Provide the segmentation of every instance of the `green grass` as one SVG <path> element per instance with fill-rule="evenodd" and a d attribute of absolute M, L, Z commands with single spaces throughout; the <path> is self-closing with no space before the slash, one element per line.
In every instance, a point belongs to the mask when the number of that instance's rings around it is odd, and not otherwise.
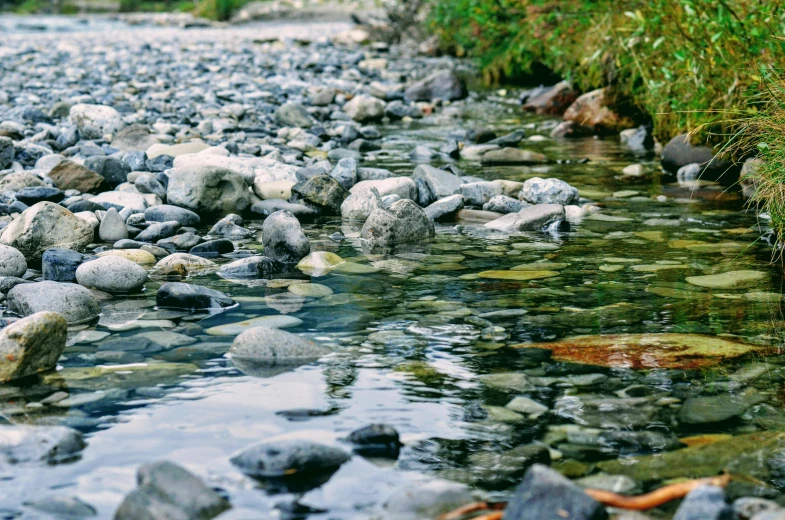
<path fill-rule="evenodd" d="M 607 85 L 615 98 L 628 100 L 653 118 L 656 136 L 661 142 L 681 132 L 693 132 L 716 142 L 726 139 L 737 126 L 736 119 L 750 117 L 757 108 L 746 101 L 760 94 L 761 79 L 772 63 L 785 55 L 783 41 L 772 35 L 785 34 L 785 0 L 763 1 L 755 0 L 559 0 L 442 0 L 433 4 L 429 24 L 440 36 L 445 48 L 457 54 L 476 57 L 488 84 L 521 78 L 537 81 L 529 75 L 537 65 L 544 65 L 585 91 Z"/>

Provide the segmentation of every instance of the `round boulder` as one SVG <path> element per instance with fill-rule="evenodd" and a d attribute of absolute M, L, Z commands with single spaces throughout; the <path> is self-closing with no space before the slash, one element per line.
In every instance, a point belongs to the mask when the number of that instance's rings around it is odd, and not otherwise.
<path fill-rule="evenodd" d="M 16 249 L 10 246 L 0 245 L 0 276 L 5 276 L 20 277 L 27 271 L 27 263 L 23 254 Z"/>

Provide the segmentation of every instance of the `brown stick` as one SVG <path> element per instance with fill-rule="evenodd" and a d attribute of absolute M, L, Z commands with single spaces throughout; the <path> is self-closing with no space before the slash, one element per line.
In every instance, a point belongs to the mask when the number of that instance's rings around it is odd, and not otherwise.
<path fill-rule="evenodd" d="M 463 506 L 446 514 L 439 516 L 437 520 L 458 520 L 468 514 L 483 511 L 503 510 L 506 506 L 506 502 L 490 504 L 486 502 L 475 502 Z M 476 520 L 483 519 L 483 516 L 473 519 Z"/>
<path fill-rule="evenodd" d="M 705 485 L 725 487 L 730 482 L 730 475 L 726 474 L 718 477 L 696 479 L 665 486 L 647 494 L 636 496 L 627 496 L 603 490 L 593 489 L 584 489 L 585 493 L 602 504 L 608 506 L 631 510 L 644 510 L 654 508 L 676 499 L 682 498 L 698 487 Z"/>

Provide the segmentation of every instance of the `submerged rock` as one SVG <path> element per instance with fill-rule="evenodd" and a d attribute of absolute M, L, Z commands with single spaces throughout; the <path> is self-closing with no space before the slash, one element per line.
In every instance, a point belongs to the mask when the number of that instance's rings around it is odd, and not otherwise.
<path fill-rule="evenodd" d="M 296 266 L 297 269 L 309 276 L 319 277 L 327 274 L 345 262 L 341 257 L 331 252 L 317 251 L 310 254 L 302 259 Z"/>
<path fill-rule="evenodd" d="M 239 334 L 233 342 L 229 353 L 235 362 L 239 361 L 239 366 L 242 370 L 244 365 L 267 366 L 296 366 L 314 361 L 331 353 L 330 349 L 291 333 L 279 329 L 256 325 Z"/>
<path fill-rule="evenodd" d="M 32 462 L 42 462 L 54 464 L 70 460 L 76 456 L 85 446 L 81 432 L 68 427 L 60 426 L 0 425 L 0 459 L 9 464 L 14 464 Z"/>
<path fill-rule="evenodd" d="M 550 343 L 533 343 L 514 345 L 514 348 L 527 348 L 546 349 L 551 351 L 554 359 L 561 361 L 574 362 L 600 366 L 640 369 L 667 368 L 692 369 L 715 365 L 726 359 L 738 357 L 761 349 L 762 347 L 736 342 L 713 336 L 693 334 L 658 333 L 660 334 L 630 334 L 587 336 L 577 336 Z"/>
<path fill-rule="evenodd" d="M 171 282 L 163 285 L 158 289 L 156 296 L 156 302 L 159 307 L 193 310 L 204 309 L 215 309 L 228 307 L 234 305 L 235 302 L 227 295 L 219 291 L 199 285 L 176 282 Z"/>
<path fill-rule="evenodd" d="M 138 488 L 125 497 L 114 516 L 114 520 L 159 520 L 164 518 L 174 520 L 208 520 L 231 508 L 228 502 L 191 473 L 179 466 L 167 461 L 163 461 L 143 465 L 139 468 L 137 476 Z"/>
<path fill-rule="evenodd" d="M 746 288 L 753 287 L 760 284 L 764 280 L 768 278 L 767 273 L 759 271 L 747 270 L 741 270 L 737 271 L 731 271 L 719 274 L 699 276 L 687 277 L 686 281 L 690 284 L 701 287 L 713 289 L 727 289 Z"/>
<path fill-rule="evenodd" d="M 67 323 L 64 317 L 57 313 L 48 311 L 43 311 L 21 319 L 9 325 L 0 331 L 0 381 L 4 382 L 28 376 L 37 373 L 53 369 L 66 346 Z"/>

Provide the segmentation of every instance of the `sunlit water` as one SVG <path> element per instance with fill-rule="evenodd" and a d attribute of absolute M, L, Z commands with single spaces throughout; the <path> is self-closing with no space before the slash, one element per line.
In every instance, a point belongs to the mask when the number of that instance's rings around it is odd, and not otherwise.
<path fill-rule="evenodd" d="M 536 167 L 482 167 L 477 163 L 458 161 L 465 174 L 522 181 L 533 176 L 558 177 L 578 187 L 585 198 L 602 204 L 604 220 L 585 219 L 564 233 L 507 236 L 487 232 L 480 223 L 461 222 L 437 226 L 437 238 L 413 251 L 387 257 L 365 256 L 357 238 L 359 229 L 330 217 L 303 224 L 313 249 L 331 251 L 360 266 L 355 274 L 340 270 L 314 280 L 333 289 L 335 295 L 309 300 L 263 284 L 224 280 L 215 275 L 194 276 L 188 281 L 224 291 L 241 303 L 216 317 L 154 309 L 155 293 L 162 280 L 151 281 L 139 298 L 107 300 L 97 332 L 133 320 L 169 320 L 198 342 L 150 354 L 137 352 L 138 334 L 162 327 L 116 332 L 95 344 L 71 345 L 59 372 L 35 382 L 0 387 L 0 412 L 11 423 L 72 425 L 85 433 L 88 446 L 77 461 L 48 467 L 24 466 L 3 468 L 1 503 L 13 518 L 25 501 L 48 493 L 76 495 L 109 518 L 125 494 L 135 487 L 135 469 L 144 462 L 166 459 L 182 464 L 227 494 L 236 510 L 248 510 L 248 518 L 269 518 L 276 506 L 299 497 L 305 515 L 314 518 L 367 518 L 400 483 L 426 475 L 456 479 L 504 495 L 521 477 L 514 472 L 493 481 L 473 456 L 486 452 L 502 452 L 531 441 L 547 443 L 563 457 L 553 465 L 574 478 L 593 473 L 599 461 L 658 450 L 654 447 L 634 449 L 595 442 L 600 430 L 653 431 L 679 438 L 707 433 L 739 434 L 785 427 L 781 401 L 783 372 L 778 352 L 782 330 L 780 268 L 770 263 L 773 249 L 758 239 L 766 229 L 753 212 L 746 212 L 737 191 L 708 183 L 684 186 L 661 174 L 654 155 L 635 155 L 613 139 L 525 142 L 522 146 L 570 163 Z M 389 423 L 401 433 L 405 446 L 396 462 L 355 457 L 322 486 L 299 496 L 252 482 L 229 464 L 229 455 L 255 442 L 286 434 L 334 444 L 353 429 L 375 422 Z M 580 334 L 665 333 L 717 336 L 772 348 L 699 370 L 658 369 L 656 356 L 646 362 L 650 370 L 636 371 L 620 364 L 607 368 L 550 360 L 546 351 L 507 348 L 522 343 L 551 341 Z M 548 135 L 548 121 L 524 115 L 513 98 L 490 93 L 464 103 L 465 119 L 450 116 L 451 108 L 415 123 L 382 126 L 384 149 L 365 163 L 408 175 L 415 167 L 408 155 L 417 144 L 442 145 L 454 131 L 482 124 L 502 133 L 525 126 L 529 135 Z M 282 312 L 304 321 L 291 331 L 335 348 L 336 353 L 320 362 L 278 374 L 242 373 L 224 356 L 234 337 L 205 334 L 207 328 Z M 686 424 L 679 419 L 680 404 L 693 394 L 736 395 L 754 391 L 756 397 L 745 413 L 719 423 Z M 766 273 L 757 285 L 740 289 L 707 289 L 686 283 L 686 277 L 748 269 Z M 558 264 L 558 276 L 532 281 L 483 279 L 476 274 L 544 260 Z M 517 395 L 530 396 L 550 409 L 536 418 L 500 417 L 497 410 Z M 525 390 L 486 385 L 480 375 L 511 372 L 526 374 L 537 381 Z M 620 179 L 622 167 L 642 161 L 648 173 L 643 179 Z M 69 400 L 50 405 L 34 405 L 57 391 L 69 392 Z M 261 249 L 260 238 L 239 244 L 246 255 Z M 249 214 L 245 226 L 260 229 L 262 222 Z M 349 238 L 339 243 L 327 237 L 337 231 Z M 127 340 L 110 348 L 100 346 L 119 337 Z"/>

